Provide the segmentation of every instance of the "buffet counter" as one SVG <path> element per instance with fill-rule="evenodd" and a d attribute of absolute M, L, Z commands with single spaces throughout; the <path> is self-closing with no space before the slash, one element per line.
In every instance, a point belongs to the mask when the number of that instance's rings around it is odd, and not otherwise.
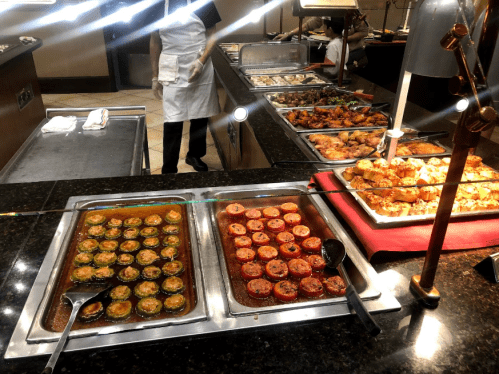
<path fill-rule="evenodd" d="M 383 332 L 372 338 L 355 314 L 313 317 L 307 308 L 273 313 L 280 323 L 267 324 L 269 317 L 266 313 L 243 316 L 251 328 L 239 328 L 238 317 L 227 316 L 220 323 L 219 314 L 207 312 L 208 331 L 201 327 L 195 334 L 174 337 L 177 327 L 164 327 L 160 334 L 147 329 L 141 331 L 142 339 L 121 341 L 121 335 L 110 332 L 105 337 L 109 344 L 103 348 L 98 336 L 89 337 L 97 342 L 92 348 L 78 348 L 77 340 L 69 343 L 70 352 L 62 352 L 54 372 L 89 372 L 93 373 L 124 372 L 143 373 L 166 366 L 170 372 L 243 373 L 270 372 L 276 373 L 313 372 L 320 373 L 343 372 L 395 373 L 410 372 L 439 373 L 498 372 L 499 365 L 495 357 L 499 347 L 496 324 L 499 317 L 499 286 L 474 269 L 475 265 L 497 251 L 498 247 L 442 253 L 435 281 L 442 298 L 437 309 L 428 309 L 421 306 L 409 290 L 410 277 L 420 273 L 424 259 L 424 253 L 380 253 L 370 261 L 382 290 L 395 298 L 401 307 L 373 314 Z M 186 193 L 200 189 L 214 192 L 241 191 L 245 185 L 267 185 L 281 183 L 306 185 L 317 170 L 309 163 L 297 167 L 259 168 L 221 172 L 179 174 L 174 176 L 150 175 L 143 176 L 51 181 L 1 185 L 0 212 L 34 212 L 24 216 L 1 216 L 0 253 L 2 260 L 0 267 L 0 353 L 3 357 L 8 349 L 17 324 L 28 330 L 32 321 L 21 317 L 24 309 L 37 307 L 27 304 L 28 296 L 42 290 L 34 283 L 37 277 L 49 277 L 43 264 L 56 239 L 69 200 L 85 196 L 168 194 L 170 190 Z M 308 157 L 269 112 L 266 104 L 254 108 L 246 122 L 269 164 L 284 159 L 307 161 Z M 219 52 L 213 58 L 218 76 L 230 100 L 236 105 L 249 105 L 257 101 Z M 1 359 L 0 372 L 42 372 L 49 357 L 34 351 L 33 357 Z M 409 104 L 406 120 L 421 129 L 452 130 L 453 123 L 443 120 L 430 121 L 430 113 Z M 359 78 L 354 84 L 380 101 L 393 101 L 393 94 Z M 354 229 L 347 226 L 341 216 L 322 194 L 317 194 L 322 204 L 327 206 L 360 251 L 364 253 Z M 493 142 L 484 141 L 478 152 L 487 164 L 497 168 L 497 157 Z M 207 274 L 220 274 L 219 261 L 212 256 L 203 260 Z M 223 296 L 207 302 L 225 304 L 229 301 Z M 196 209 L 205 209 L 209 202 L 195 201 Z M 199 241 L 199 251 L 209 251 Z M 200 226 L 209 227 L 209 223 L 203 219 Z M 213 285 L 208 277 L 202 281 Z"/>
<path fill-rule="evenodd" d="M 206 372 L 254 372 L 259 371 L 290 372 L 302 372 L 313 368 L 314 372 L 354 371 L 361 372 L 439 372 L 447 370 L 454 372 L 497 372 L 497 361 L 493 358 L 498 347 L 495 323 L 499 317 L 499 288 L 473 269 L 474 265 L 498 249 L 490 248 L 442 255 L 435 285 L 443 296 L 438 308 L 433 310 L 422 308 L 408 290 L 411 276 L 420 272 L 423 260 L 419 254 L 383 256 L 373 265 L 383 283 L 402 305 L 402 310 L 373 315 L 383 330 L 376 338 L 371 338 L 355 315 L 311 320 L 306 323 L 287 323 L 241 331 L 197 335 L 193 337 L 168 339 L 168 334 L 149 343 L 135 344 L 131 342 L 119 347 L 62 353 L 55 372 L 71 372 L 79 370 L 95 373 L 132 371 L 138 373 L 149 372 L 151 367 L 159 367 L 167 362 L 171 372 L 195 371 Z M 1 335 L 0 347 L 3 356 L 38 272 L 62 217 L 56 210 L 63 209 L 71 196 L 175 190 L 249 184 L 306 181 L 313 172 L 285 169 L 256 169 L 243 171 L 181 174 L 174 178 L 163 176 L 128 177 L 4 185 L 0 186 L 1 195 L 11 197 L 0 202 L 0 211 L 54 211 L 40 216 L 1 217 L 3 231 L 0 237 L 2 261 L 0 274 L 3 287 L 0 291 Z M 1 372 L 41 372 L 49 356 L 37 356 L 30 358 L 1 360 Z"/>

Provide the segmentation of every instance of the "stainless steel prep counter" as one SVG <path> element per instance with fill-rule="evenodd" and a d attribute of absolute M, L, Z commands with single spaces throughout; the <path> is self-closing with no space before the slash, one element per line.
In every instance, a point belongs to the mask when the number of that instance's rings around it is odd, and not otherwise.
<path fill-rule="evenodd" d="M 76 128 L 72 132 L 54 133 L 44 133 L 40 130 L 49 120 L 51 115 L 74 115 L 74 112 L 88 112 L 96 108 L 59 108 L 47 110 L 47 115 L 11 159 L 0 172 L 0 183 L 17 183 L 56 180 L 65 180 L 106 177 L 133 176 L 149 172 L 149 160 L 145 114 L 123 115 L 109 116 L 109 122 L 103 130 L 83 130 L 82 127 L 87 117 L 78 115 Z M 141 106 L 106 108 L 111 111 L 145 111 L 145 107 Z M 145 169 L 143 170 L 143 156 L 145 160 Z"/>

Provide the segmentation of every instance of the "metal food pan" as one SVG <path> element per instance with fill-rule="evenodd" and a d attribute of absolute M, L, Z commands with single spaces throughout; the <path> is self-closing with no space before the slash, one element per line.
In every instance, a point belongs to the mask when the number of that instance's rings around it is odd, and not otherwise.
<path fill-rule="evenodd" d="M 248 315 L 232 316 L 229 309 L 215 236 L 211 223 L 212 201 L 205 200 L 207 196 L 212 196 L 233 191 L 252 191 L 249 195 L 253 197 L 261 191 L 302 193 L 307 190 L 309 180 L 304 181 L 268 184 L 257 184 L 229 187 L 216 187 L 193 189 L 187 193 L 183 190 L 163 191 L 155 191 L 71 197 L 65 206 L 66 210 L 63 214 L 54 236 L 6 349 L 5 359 L 40 356 L 52 353 L 58 345 L 56 341 L 27 342 L 27 338 L 32 326 L 36 314 L 43 299 L 56 264 L 61 253 L 67 244 L 68 231 L 75 217 L 75 207 L 92 202 L 97 202 L 106 204 L 110 201 L 153 202 L 176 196 L 186 200 L 190 233 L 193 237 L 191 241 L 193 261 L 200 264 L 201 269 L 196 267 L 196 281 L 198 300 L 196 310 L 189 313 L 192 323 L 187 319 L 182 323 L 163 326 L 148 324 L 134 330 L 120 331 L 120 324 L 103 329 L 92 336 L 74 336 L 73 331 L 64 349 L 67 352 L 123 346 L 133 344 L 215 334 L 244 332 L 254 328 L 269 328 L 273 326 L 301 322 L 309 322 L 349 315 L 353 313 L 351 307 L 345 302 L 307 307 L 303 310 L 293 309 L 279 311 L 275 313 L 256 313 Z M 319 211 L 328 212 L 323 218 L 336 236 L 344 243 L 347 249 L 346 267 L 351 270 L 357 269 L 369 287 L 380 291 L 380 297 L 363 301 L 371 313 L 377 313 L 400 310 L 401 306 L 349 236 L 321 198 L 314 195 L 309 198 L 319 207 Z M 359 291 L 367 292 L 363 283 L 355 281 Z"/>
<path fill-rule="evenodd" d="M 304 110 L 313 110 L 314 106 L 292 107 L 280 106 L 271 100 L 271 96 L 287 93 L 296 93 L 301 94 L 307 91 L 278 91 L 276 92 L 267 92 L 263 94 L 264 98 L 268 101 L 271 106 L 277 109 L 282 110 L 291 110 L 295 109 Z M 340 93 L 353 95 L 353 92 L 333 87 L 333 89 Z M 360 98 L 356 97 L 355 99 L 358 103 L 358 105 L 370 105 Z M 339 104 L 333 104 L 331 105 L 323 105 L 317 106 L 323 108 L 334 107 Z"/>
<path fill-rule="evenodd" d="M 412 216 L 394 217 L 390 217 L 379 214 L 368 206 L 366 202 L 354 191 L 349 191 L 359 204 L 374 222 L 378 225 L 388 227 L 405 225 L 413 223 L 429 221 L 435 219 L 435 214 L 416 215 Z M 498 214 L 499 210 L 486 210 L 484 211 L 454 212 L 451 213 L 451 218 L 470 217 L 475 217 L 494 214 Z M 342 174 L 346 167 L 338 167 L 332 169 L 334 174 L 347 189 L 353 190 L 348 181 L 344 178 Z"/>
<path fill-rule="evenodd" d="M 315 147 L 314 143 L 309 140 L 309 136 L 315 132 L 309 132 L 307 133 L 300 133 L 299 135 L 300 137 L 314 154 L 320 161 L 329 163 L 334 164 L 348 164 L 356 162 L 358 158 L 347 159 L 343 160 L 332 160 L 325 157 Z M 427 154 L 413 155 L 413 157 L 422 157 L 420 158 L 430 157 L 447 156 L 451 154 L 452 150 L 449 148 L 434 140 L 429 140 L 424 143 L 429 143 L 440 147 L 444 149 L 444 152 L 440 153 L 431 154 Z M 320 132 L 324 135 L 337 136 L 340 132 L 345 131 L 350 131 L 350 129 L 343 130 L 326 132 Z M 373 131 L 370 127 L 369 130 L 360 130 L 362 131 L 369 132 Z M 373 160 L 377 159 L 377 157 L 372 157 L 367 159 Z"/>
<path fill-rule="evenodd" d="M 327 296 L 326 291 L 322 297 L 315 299 L 309 299 L 300 296 L 296 302 L 280 302 L 272 296 L 263 300 L 250 298 L 245 291 L 246 283 L 239 274 L 241 265 L 233 257 L 234 250 L 231 239 L 226 233 L 226 224 L 235 221 L 226 217 L 225 209 L 227 205 L 237 202 L 248 208 L 263 208 L 271 206 L 278 206 L 286 202 L 293 202 L 297 204 L 304 221 L 308 223 L 313 236 L 318 236 L 322 238 L 335 237 L 341 240 L 346 236 L 341 226 L 336 224 L 331 212 L 326 208 L 318 203 L 316 196 L 306 195 L 306 188 L 297 187 L 282 189 L 267 189 L 259 190 L 239 188 L 238 190 L 204 194 L 206 198 L 218 200 L 210 204 L 210 214 L 216 242 L 230 313 L 235 316 L 252 315 L 250 314 L 277 312 L 295 309 L 342 303 L 346 303 L 346 296 L 340 297 Z M 358 268 L 354 265 L 355 261 L 346 261 L 347 273 L 352 280 L 362 299 L 366 300 L 379 298 L 381 293 L 367 278 L 362 275 Z M 354 259 L 360 254 L 347 247 L 347 254 L 350 259 Z M 320 279 L 335 274 L 327 273 L 312 275 Z M 246 218 L 240 218 L 241 222 L 246 222 Z M 272 240 L 271 245 L 276 245 Z"/>
<path fill-rule="evenodd" d="M 286 117 L 286 113 L 292 110 L 290 107 L 285 109 L 275 109 L 278 115 L 284 122 L 287 125 L 294 131 L 298 133 L 311 132 L 329 132 L 333 129 L 329 128 L 315 129 L 306 128 L 299 126 L 294 126 Z M 354 131 L 355 130 L 371 130 L 383 128 L 387 128 L 387 126 L 375 126 L 371 127 L 350 127 L 337 130 L 341 131 L 350 130 Z M 320 107 L 323 108 L 333 108 L 337 106 L 329 106 L 327 107 Z M 303 108 L 295 108 L 297 109 L 308 110 Z M 380 112 L 387 116 L 389 116 L 384 112 Z"/>
<path fill-rule="evenodd" d="M 292 84 L 288 82 L 290 84 L 281 84 L 261 86 L 255 86 L 248 75 L 243 75 L 243 80 L 251 90 L 266 90 L 270 89 L 274 90 L 277 88 L 305 87 L 320 87 L 326 85 L 331 85 L 332 82 L 325 78 L 315 73 L 311 73 L 307 72 L 306 75 L 310 76 L 314 76 L 314 78 L 324 81 L 324 83 Z M 289 74 L 260 74 L 263 76 L 280 76 L 283 80 L 285 75 L 291 75 Z"/>
<path fill-rule="evenodd" d="M 76 244 L 84 237 L 81 228 L 84 211 L 93 210 L 101 210 L 110 214 L 128 209 L 139 209 L 143 216 L 156 213 L 164 217 L 160 212 L 167 211 L 170 203 L 181 207 L 186 216 L 181 226 L 189 243 L 183 243 L 180 250 L 185 251 L 185 255 L 187 266 L 182 278 L 189 277 L 183 282 L 186 284 L 187 300 L 193 299 L 188 312 L 184 315 L 182 312 L 171 315 L 162 311 L 159 319 L 153 318 L 132 318 L 130 322 L 106 322 L 102 316 L 102 321 L 97 323 L 90 323 L 88 328 L 82 325 L 80 329 L 69 332 L 71 337 L 82 337 L 95 335 L 156 327 L 190 323 L 206 319 L 205 302 L 200 270 L 200 266 L 194 217 L 191 206 L 182 204 L 188 200 L 192 200 L 192 194 L 178 194 L 166 196 L 159 196 L 153 199 L 143 198 L 98 200 L 89 200 L 76 203 L 69 223 L 64 229 L 64 237 L 59 249 L 56 260 L 52 267 L 44 262 L 42 269 L 50 273 L 50 277 L 43 291 L 44 296 L 39 305 L 27 338 L 29 343 L 57 341 L 62 333 L 50 327 L 58 323 L 54 309 L 64 309 L 69 307 L 59 303 L 60 295 L 64 290 L 62 287 L 67 283 L 66 274 L 72 265 L 72 258 L 69 254 L 75 251 Z M 132 205 L 138 207 L 123 208 L 123 205 L 128 206 Z M 53 318 L 55 322 L 47 322 Z M 127 267 L 121 265 L 117 267 Z"/>

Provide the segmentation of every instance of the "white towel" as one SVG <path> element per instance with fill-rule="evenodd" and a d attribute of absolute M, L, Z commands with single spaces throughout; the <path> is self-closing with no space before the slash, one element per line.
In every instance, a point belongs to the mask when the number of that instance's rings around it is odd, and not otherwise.
<path fill-rule="evenodd" d="M 173 82 L 176 82 L 179 76 L 178 73 L 178 56 L 161 53 L 159 61 L 159 69 L 158 82 L 165 86 L 166 86 Z"/>
<path fill-rule="evenodd" d="M 88 117 L 85 123 L 82 127 L 83 130 L 99 130 L 105 128 L 108 122 L 109 117 L 109 113 L 107 109 L 101 108 L 90 112 Z"/>
<path fill-rule="evenodd" d="M 74 130 L 76 126 L 77 120 L 78 119 L 74 116 L 65 117 L 61 116 L 56 116 L 51 119 L 48 123 L 43 126 L 41 130 L 43 133 L 54 132 L 69 132 Z"/>

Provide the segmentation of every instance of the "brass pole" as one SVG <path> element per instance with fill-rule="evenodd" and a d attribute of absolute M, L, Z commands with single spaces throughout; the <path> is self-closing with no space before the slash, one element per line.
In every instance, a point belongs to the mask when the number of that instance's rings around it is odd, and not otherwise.
<path fill-rule="evenodd" d="M 299 23 L 298 38 L 298 42 L 301 42 L 302 32 L 303 21 L 303 17 L 299 17 Z"/>
<path fill-rule="evenodd" d="M 283 32 L 283 7 L 284 6 L 280 5 L 280 21 L 279 34 L 282 34 Z"/>
<path fill-rule="evenodd" d="M 346 17 L 345 18 L 342 47 L 340 63 L 340 69 L 338 75 L 338 87 L 342 87 L 343 83 L 343 78 L 344 70 L 346 55 L 346 50 L 348 43 L 347 41 L 348 37 L 348 31 L 350 26 L 351 20 L 351 13 L 347 13 Z"/>

